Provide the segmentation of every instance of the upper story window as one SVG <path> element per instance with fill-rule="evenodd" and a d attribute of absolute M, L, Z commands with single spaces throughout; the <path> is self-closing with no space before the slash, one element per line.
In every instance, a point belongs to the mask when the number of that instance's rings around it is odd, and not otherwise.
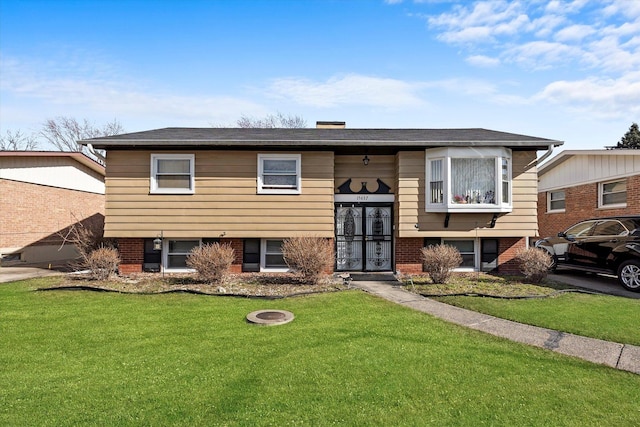
<path fill-rule="evenodd" d="M 263 194 L 300 194 L 301 190 L 301 154 L 258 154 L 258 193 Z"/>
<path fill-rule="evenodd" d="M 442 212 L 508 212 L 512 211 L 511 181 L 511 150 L 504 148 L 459 148 L 448 148 L 426 149 L 427 200 L 426 207 L 427 211 Z"/>
<path fill-rule="evenodd" d="M 547 212 L 565 212 L 565 190 L 557 190 L 555 191 L 551 191 L 547 192 Z"/>
<path fill-rule="evenodd" d="M 626 207 L 627 193 L 626 180 L 619 180 L 599 184 L 599 207 L 607 208 L 612 207 Z"/>
<path fill-rule="evenodd" d="M 158 194 L 194 194 L 194 170 L 195 156 L 192 154 L 151 154 L 151 161 L 150 193 Z"/>

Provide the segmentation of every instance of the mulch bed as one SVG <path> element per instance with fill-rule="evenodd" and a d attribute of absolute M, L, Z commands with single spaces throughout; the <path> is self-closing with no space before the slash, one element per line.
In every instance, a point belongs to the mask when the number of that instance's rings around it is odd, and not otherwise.
<path fill-rule="evenodd" d="M 230 275 L 221 283 L 208 283 L 197 279 L 194 275 L 180 274 L 139 273 L 114 277 L 108 280 L 93 280 L 89 276 L 80 274 L 66 276 L 58 285 L 37 289 L 41 291 L 58 290 L 84 290 L 133 294 L 189 293 L 207 295 L 270 298 L 280 298 L 318 293 L 342 291 L 348 288 L 340 280 L 330 275 L 317 284 L 312 284 L 295 275 L 283 273 L 247 273 Z"/>

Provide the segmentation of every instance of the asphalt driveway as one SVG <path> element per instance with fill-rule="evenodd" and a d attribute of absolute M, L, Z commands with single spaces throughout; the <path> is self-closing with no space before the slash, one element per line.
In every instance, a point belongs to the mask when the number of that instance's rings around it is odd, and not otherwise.
<path fill-rule="evenodd" d="M 640 292 L 630 292 L 623 288 L 618 282 L 615 276 L 582 272 L 558 269 L 555 274 L 549 274 L 548 278 L 555 281 L 565 283 L 569 285 L 607 294 L 629 298 L 640 299 Z"/>
<path fill-rule="evenodd" d="M 21 280 L 38 277 L 43 277 L 47 276 L 64 274 L 62 272 L 50 269 L 33 267 L 11 266 L 2 266 L 0 269 L 0 283 L 3 283 Z"/>

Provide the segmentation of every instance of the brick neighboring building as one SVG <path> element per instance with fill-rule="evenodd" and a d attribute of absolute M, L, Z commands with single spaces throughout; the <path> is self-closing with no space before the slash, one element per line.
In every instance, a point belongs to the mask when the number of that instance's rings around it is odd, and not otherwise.
<path fill-rule="evenodd" d="M 626 149 L 614 149 L 610 150 L 571 150 L 562 152 L 538 168 L 539 185 L 538 190 L 538 220 L 540 237 L 552 236 L 578 222 L 590 218 L 640 214 L 640 150 Z"/>
<path fill-rule="evenodd" d="M 16 265 L 35 265 L 62 264 L 76 257 L 77 253 L 72 245 L 64 244 L 63 236 L 75 223 L 103 222 L 105 205 L 104 186 L 105 168 L 82 153 L 71 152 L 0 151 L 0 258 L 3 266 Z"/>

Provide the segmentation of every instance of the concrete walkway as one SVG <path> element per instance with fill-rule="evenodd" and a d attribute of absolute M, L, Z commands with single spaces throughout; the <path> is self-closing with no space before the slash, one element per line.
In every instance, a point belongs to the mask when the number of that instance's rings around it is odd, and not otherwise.
<path fill-rule="evenodd" d="M 444 320 L 463 326 L 521 343 L 543 348 L 570 356 L 577 357 L 594 363 L 606 365 L 618 369 L 640 374 L 640 347 L 626 344 L 605 341 L 523 324 L 510 321 L 441 303 L 407 291 L 398 286 L 400 282 L 388 281 L 352 281 L 352 286 L 393 302 L 427 313 Z"/>

